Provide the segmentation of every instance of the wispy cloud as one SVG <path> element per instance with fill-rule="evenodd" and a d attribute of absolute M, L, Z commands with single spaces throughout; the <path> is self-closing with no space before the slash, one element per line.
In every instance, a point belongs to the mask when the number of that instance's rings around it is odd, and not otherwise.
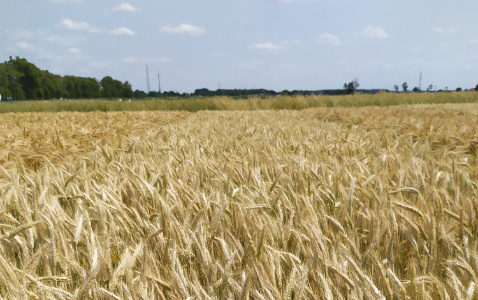
<path fill-rule="evenodd" d="M 25 29 L 21 29 L 19 28 L 20 29 L 9 30 L 11 29 L 6 29 L 5 31 L 6 33 L 10 38 L 18 40 L 19 39 L 29 39 L 35 37 L 35 35 L 36 35 L 34 31 Z"/>
<path fill-rule="evenodd" d="M 119 5 L 114 7 L 113 10 L 114 11 L 134 12 L 138 12 L 141 11 L 141 8 L 137 8 L 128 3 L 123 3 Z"/>
<path fill-rule="evenodd" d="M 82 51 L 80 49 L 76 48 L 69 48 L 68 50 L 68 54 L 76 56 L 82 56 Z"/>
<path fill-rule="evenodd" d="M 321 34 L 318 39 L 318 41 L 322 44 L 332 45 L 336 46 L 341 44 L 341 43 L 340 39 L 336 36 L 332 34 L 328 33 L 324 33 L 326 34 Z"/>
<path fill-rule="evenodd" d="M 61 25 L 65 28 L 70 30 L 85 31 L 92 32 L 96 32 L 99 30 L 89 25 L 89 23 L 82 21 L 77 22 L 66 18 L 61 21 Z"/>
<path fill-rule="evenodd" d="M 46 36 L 45 40 L 51 43 L 67 46 L 75 45 L 75 44 L 83 42 L 87 39 L 81 36 L 65 36 L 55 35 L 51 35 L 47 37 Z"/>
<path fill-rule="evenodd" d="M 269 42 L 265 42 L 263 43 L 259 43 L 250 45 L 249 47 L 250 49 L 261 50 L 270 50 L 268 51 L 280 50 L 281 48 L 281 47 L 273 43 Z"/>
<path fill-rule="evenodd" d="M 110 34 L 117 35 L 122 35 L 135 36 L 136 34 L 135 32 L 128 28 L 124 27 L 121 27 L 110 31 Z"/>
<path fill-rule="evenodd" d="M 18 42 L 15 44 L 15 48 L 17 48 L 19 50 L 27 52 L 32 52 L 36 49 L 32 45 L 26 42 Z"/>
<path fill-rule="evenodd" d="M 435 27 L 434 30 L 436 33 L 440 33 L 441 34 L 446 33 L 450 34 L 457 33 L 457 30 L 456 29 L 452 27 L 448 28 L 445 28 Z"/>
<path fill-rule="evenodd" d="M 368 38 L 387 38 L 388 36 L 388 34 L 380 27 L 366 26 L 368 27 L 363 28 L 360 33 L 360 36 Z"/>
<path fill-rule="evenodd" d="M 206 33 L 206 30 L 203 28 L 188 24 L 180 24 L 180 25 L 176 27 L 170 26 L 165 26 L 161 27 L 161 31 L 163 32 L 175 34 L 184 34 L 194 36 L 200 36 Z"/>

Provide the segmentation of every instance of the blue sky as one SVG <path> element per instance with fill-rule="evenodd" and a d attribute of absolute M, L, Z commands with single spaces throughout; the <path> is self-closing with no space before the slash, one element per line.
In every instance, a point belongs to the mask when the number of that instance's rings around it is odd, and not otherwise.
<path fill-rule="evenodd" d="M 138 1 L 94 0 L 4 0 L 0 6 L 0 61 L 6 61 L 11 56 L 20 56 L 55 74 L 102 78 L 107 75 L 122 81 L 129 81 L 135 89 L 146 90 L 145 65 L 149 66 L 151 90 L 158 90 L 157 72 L 161 73 L 161 84 L 163 91 L 193 92 L 196 88 L 218 89 L 266 88 L 278 91 L 300 89 L 314 90 L 342 88 L 344 83 L 357 78 L 361 88 L 381 88 L 390 89 L 407 81 L 410 88 L 418 85 L 420 71 L 422 71 L 422 90 L 431 84 L 438 89 L 472 88 L 478 83 L 478 0 L 449 1 L 441 0 L 404 0 L 400 1 L 356 0 L 146 0 Z"/>

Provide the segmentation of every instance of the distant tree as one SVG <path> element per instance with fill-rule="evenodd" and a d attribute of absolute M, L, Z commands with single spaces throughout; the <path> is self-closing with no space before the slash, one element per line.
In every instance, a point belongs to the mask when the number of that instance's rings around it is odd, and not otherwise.
<path fill-rule="evenodd" d="M 133 92 L 131 84 L 127 81 L 123 84 L 122 93 L 123 93 L 122 97 L 127 98 L 132 98 L 133 96 Z"/>
<path fill-rule="evenodd" d="M 290 92 L 288 90 L 284 90 L 279 94 L 284 95 L 290 95 Z"/>
<path fill-rule="evenodd" d="M 24 58 L 17 57 L 13 60 L 11 56 L 10 59 L 7 63 L 10 66 L 16 71 L 22 75 L 17 77 L 18 81 L 22 88 L 26 99 L 44 99 L 44 91 L 42 85 L 42 75 L 40 70 L 33 64 L 29 62 Z"/>
<path fill-rule="evenodd" d="M 427 89 L 428 93 L 429 92 L 433 90 L 433 85 L 429 85 Z"/>
<path fill-rule="evenodd" d="M 414 92 L 418 92 L 419 91 L 418 87 L 414 87 L 412 91 Z"/>
<path fill-rule="evenodd" d="M 408 86 L 407 82 L 405 82 L 402 84 L 402 88 L 404 92 L 407 92 L 408 90 Z"/>
<path fill-rule="evenodd" d="M 475 91 L 478 91 L 478 83 L 475 87 Z"/>
<path fill-rule="evenodd" d="M 398 85 L 394 85 L 394 89 L 396 93 L 397 92 L 399 91 L 399 86 Z"/>
<path fill-rule="evenodd" d="M 141 99 L 139 98 L 144 98 L 148 95 L 143 91 L 141 91 L 137 89 L 137 91 L 136 89 L 133 93 L 134 98 Z"/>
<path fill-rule="evenodd" d="M 448 91 L 449 90 L 447 86 L 443 89 L 446 91 Z"/>
<path fill-rule="evenodd" d="M 359 86 L 358 79 L 354 79 L 354 80 L 348 83 L 344 83 L 344 89 L 347 95 L 348 94 L 354 94 Z"/>
<path fill-rule="evenodd" d="M 81 86 L 81 98 L 100 98 L 101 96 L 101 88 L 100 84 L 96 78 L 78 78 L 80 82 Z"/>
<path fill-rule="evenodd" d="M 110 98 L 123 97 L 123 85 L 120 81 L 116 80 L 109 76 L 105 76 L 100 82 L 101 86 L 102 97 L 106 98 Z"/>
<path fill-rule="evenodd" d="M 457 89 L 456 87 L 456 92 L 461 92 L 462 90 L 461 86 L 460 88 L 459 86 Z"/>
<path fill-rule="evenodd" d="M 0 92 L 3 96 L 7 97 L 11 97 L 16 100 L 25 100 L 25 95 L 22 85 L 20 83 L 20 79 L 25 75 L 20 72 L 15 70 L 9 63 L 10 62 L 6 62 L 0 65 Z M 9 60 L 12 60 L 11 56 Z"/>
<path fill-rule="evenodd" d="M 214 91 L 210 91 L 210 90 L 206 88 L 201 88 L 203 89 L 196 89 L 194 93 L 194 95 L 199 96 L 214 96 Z"/>

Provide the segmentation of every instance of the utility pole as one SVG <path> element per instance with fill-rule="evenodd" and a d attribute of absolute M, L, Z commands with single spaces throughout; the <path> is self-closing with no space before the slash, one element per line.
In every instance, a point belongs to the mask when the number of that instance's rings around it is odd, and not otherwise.
<path fill-rule="evenodd" d="M 146 65 L 146 69 L 147 85 L 147 94 L 149 94 L 150 90 L 150 83 L 149 76 L 148 65 Z"/>
<path fill-rule="evenodd" d="M 421 87 L 422 77 L 422 71 L 420 71 L 419 82 L 418 86 L 418 90 L 421 91 Z"/>
<path fill-rule="evenodd" d="M 158 92 L 161 93 L 161 89 L 160 78 L 159 69 L 157 75 L 158 80 L 158 84 L 159 88 Z"/>

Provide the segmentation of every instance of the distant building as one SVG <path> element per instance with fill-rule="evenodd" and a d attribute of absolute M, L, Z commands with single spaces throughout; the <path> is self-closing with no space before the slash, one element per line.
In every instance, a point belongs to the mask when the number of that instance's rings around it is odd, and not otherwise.
<path fill-rule="evenodd" d="M 471 88 L 469 89 L 467 90 L 469 91 L 475 91 L 475 88 Z"/>

